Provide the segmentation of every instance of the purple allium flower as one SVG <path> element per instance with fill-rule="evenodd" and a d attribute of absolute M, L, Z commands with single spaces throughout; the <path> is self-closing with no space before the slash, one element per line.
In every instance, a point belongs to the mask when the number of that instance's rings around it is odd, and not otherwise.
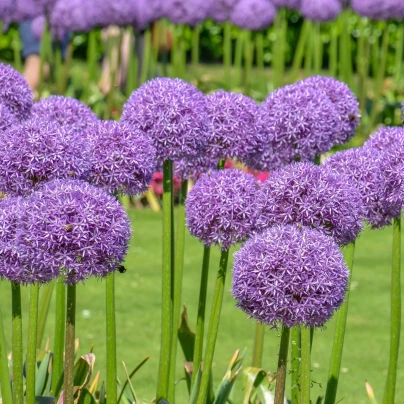
<path fill-rule="evenodd" d="M 316 229 L 329 236 L 333 237 L 338 244 L 345 245 L 354 241 L 362 229 L 363 206 L 361 197 L 358 190 L 349 182 L 330 171 L 310 163 L 294 163 L 281 170 L 273 172 L 269 178 L 263 183 L 257 197 L 259 206 L 259 214 L 256 225 L 257 232 L 277 224 L 298 224 Z"/>
<path fill-rule="evenodd" d="M 134 15 L 132 16 L 135 27 L 139 30 L 146 29 L 149 24 L 156 21 L 162 17 L 164 12 L 164 8 L 161 0 L 135 0 L 133 3 L 134 10 L 133 8 Z"/>
<path fill-rule="evenodd" d="M 245 240 L 252 233 L 257 213 L 257 204 L 256 200 L 257 188 L 256 180 L 252 175 L 236 169 L 226 169 L 202 175 L 188 195 L 186 202 L 187 225 L 191 234 L 199 239 L 207 246 L 215 244 L 221 244 L 222 249 L 226 250 L 231 246 Z"/>
<path fill-rule="evenodd" d="M 44 13 L 43 7 L 37 2 L 32 0 L 14 0 L 12 8 L 9 13 L 6 19 L 6 23 L 20 23 L 24 21 L 32 19 Z"/>
<path fill-rule="evenodd" d="M 42 37 L 44 31 L 46 20 L 44 15 L 43 15 L 36 17 L 32 22 L 31 28 L 32 26 L 32 31 L 36 39 L 40 40 Z"/>
<path fill-rule="evenodd" d="M 16 196 L 29 195 L 38 184 L 58 178 L 86 178 L 90 167 L 88 144 L 84 137 L 66 129 L 53 122 L 40 119 L 31 119 L 15 125 L 3 133 L 0 139 L 0 191 Z"/>
<path fill-rule="evenodd" d="M 165 11 L 166 16 L 175 24 L 184 24 L 192 26 L 195 26 L 204 21 L 208 16 L 211 9 L 213 5 L 216 0 L 189 0 L 185 1 L 181 0 L 166 0 L 164 5 Z"/>
<path fill-rule="evenodd" d="M 331 77 L 319 76 L 312 76 L 299 82 L 305 85 L 311 86 L 320 91 L 323 91 L 331 100 L 340 116 L 341 130 L 340 132 L 336 132 L 336 136 L 333 140 L 333 145 L 343 144 L 350 140 L 354 135 L 359 123 L 360 118 L 359 103 L 355 95 L 345 83 Z"/>
<path fill-rule="evenodd" d="M 320 22 L 325 22 L 334 20 L 342 11 L 342 5 L 339 0 L 301 0 L 300 10 L 299 10 L 304 17 L 313 21 Z"/>
<path fill-rule="evenodd" d="M 258 109 L 256 121 L 257 136 L 261 139 L 260 146 L 248 158 L 247 164 L 252 168 L 263 171 L 270 171 L 275 168 L 279 168 L 296 160 L 311 161 L 318 155 L 330 150 L 334 144 L 334 140 L 341 131 L 341 125 L 338 112 L 335 106 L 325 93 L 314 88 L 300 83 L 296 83 L 278 89 L 271 93 Z"/>
<path fill-rule="evenodd" d="M 376 20 L 380 20 L 397 19 L 404 18 L 404 3 L 400 0 L 382 0 L 384 1 L 376 0 L 351 0 L 351 8 L 363 17 L 367 17 Z"/>
<path fill-rule="evenodd" d="M 9 19 L 10 13 L 12 12 L 13 8 L 14 0 L 0 0 L 0 20 L 3 21 L 8 21 Z"/>
<path fill-rule="evenodd" d="M 83 181 L 73 180 L 56 180 L 46 184 L 39 190 L 32 194 L 27 203 L 17 234 L 17 241 L 22 247 L 25 261 L 30 262 L 35 271 L 54 276 L 64 275 L 66 284 L 73 284 L 93 276 L 99 276 L 103 277 L 116 270 L 126 255 L 131 233 L 129 220 L 122 205 L 113 197 L 101 190 Z"/>
<path fill-rule="evenodd" d="M 231 22 L 238 27 L 249 30 L 261 30 L 269 27 L 272 23 L 276 14 L 276 9 L 270 0 L 240 0 L 233 9 L 230 18 Z"/>
<path fill-rule="evenodd" d="M 206 153 L 214 159 L 220 159 L 228 157 L 236 158 L 243 161 L 245 157 L 258 147 L 261 139 L 257 139 L 255 127 L 255 118 L 257 113 L 258 107 L 255 101 L 248 97 L 241 94 L 220 90 L 207 96 L 206 101 L 209 117 L 212 123 L 213 127 L 210 133 Z"/>
<path fill-rule="evenodd" d="M 281 8 L 287 8 L 293 10 L 299 10 L 300 8 L 301 0 L 272 0 L 272 2 L 276 7 Z"/>
<path fill-rule="evenodd" d="M 133 92 L 123 109 L 122 121 L 132 126 L 141 128 L 147 135 L 156 149 L 158 161 L 162 162 L 167 159 L 178 160 L 185 158 L 197 157 L 202 150 L 208 138 L 210 126 L 210 122 L 208 117 L 205 97 L 196 87 L 180 79 L 158 78 L 147 82 L 137 90 Z"/>
<path fill-rule="evenodd" d="M 392 217 L 396 217 L 400 211 L 400 206 L 387 205 L 385 199 L 383 174 L 381 163 L 381 153 L 373 148 L 363 148 L 350 149 L 336 153 L 325 161 L 324 166 L 328 169 L 333 171 L 342 178 L 345 177 L 359 190 L 364 206 L 364 219 L 370 224 L 372 228 L 378 228 L 390 224 Z"/>
<path fill-rule="evenodd" d="M 303 325 L 309 327 L 319 327 L 324 325 L 343 302 L 347 287 L 349 274 L 342 255 L 333 239 L 313 229 L 291 225 L 278 225 L 250 238 L 241 249 L 234 254 L 233 283 L 232 292 L 239 308 L 255 319 L 268 325 L 276 327 L 280 324 L 290 327 L 297 325 Z"/>
<path fill-rule="evenodd" d="M 204 151 L 200 157 L 179 160 L 174 163 L 174 175 L 182 181 L 187 179 L 196 180 L 204 173 L 209 173 L 217 169 L 220 159 L 216 159 L 209 157 Z"/>
<path fill-rule="evenodd" d="M 8 130 L 9 127 L 17 123 L 19 121 L 18 120 L 15 115 L 12 114 L 6 106 L 1 103 L 0 104 L 0 137 L 1 137 L 4 131 Z"/>
<path fill-rule="evenodd" d="M 216 22 L 220 23 L 229 20 L 233 9 L 237 5 L 240 0 L 216 0 L 213 4 L 210 11 L 209 16 Z"/>
<path fill-rule="evenodd" d="M 4 104 L 18 119 L 22 120 L 28 117 L 33 103 L 33 94 L 29 87 L 25 78 L 18 72 L 8 65 L 0 64 L 0 103 Z"/>
<path fill-rule="evenodd" d="M 152 179 L 153 174 L 156 170 L 156 163 L 155 150 L 148 139 L 143 132 L 126 124 L 113 121 L 99 121 L 88 129 L 88 137 L 90 140 L 92 156 L 91 159 L 92 166 L 89 180 L 95 185 L 101 187 L 106 191 L 110 193 L 117 192 L 132 195 L 141 194 L 147 190 Z"/>
<path fill-rule="evenodd" d="M 51 96 L 49 98 L 43 99 L 33 104 L 31 113 L 33 117 L 45 119 L 58 124 L 73 132 L 80 133 L 84 131 L 91 123 L 98 121 L 98 117 L 89 107 L 77 100 L 69 97 L 59 96 Z"/>

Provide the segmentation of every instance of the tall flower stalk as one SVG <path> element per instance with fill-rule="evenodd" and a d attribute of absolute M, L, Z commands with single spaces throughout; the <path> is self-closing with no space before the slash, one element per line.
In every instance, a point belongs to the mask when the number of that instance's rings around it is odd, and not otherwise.
<path fill-rule="evenodd" d="M 287 359 L 288 355 L 289 343 L 290 329 L 283 325 L 282 329 L 278 360 L 278 364 L 276 376 L 275 400 L 274 403 L 277 404 L 284 404 L 284 398 L 286 379 Z"/>
<path fill-rule="evenodd" d="M 302 403 L 310 403 L 310 394 L 311 372 L 311 329 L 302 325 L 301 330 L 301 346 L 300 385 L 301 393 L 300 398 Z"/>
<path fill-rule="evenodd" d="M 107 385 L 108 403 L 115 404 L 117 401 L 117 368 L 116 345 L 116 328 L 115 305 L 115 274 L 112 273 L 106 277 L 106 324 L 107 346 Z"/>
<path fill-rule="evenodd" d="M 257 322 L 255 330 L 254 346 L 253 351 L 253 355 L 252 366 L 258 368 L 262 367 L 262 360 L 264 344 L 265 326 L 262 322 Z"/>
<path fill-rule="evenodd" d="M 299 326 L 295 326 L 291 328 L 291 366 L 290 364 L 291 372 L 291 404 L 298 404 L 300 400 L 300 391 L 299 387 L 300 379 L 300 371 L 301 349 L 301 335 Z"/>
<path fill-rule="evenodd" d="M 76 285 L 67 285 L 67 295 L 66 318 L 66 326 L 65 349 L 64 374 L 64 404 L 74 404 L 74 370 L 75 348 L 75 337 L 76 315 Z"/>
<path fill-rule="evenodd" d="M 13 371 L 13 399 L 15 403 L 21 403 L 24 401 L 23 392 L 23 353 L 22 330 L 21 294 L 21 288 L 19 283 L 15 282 L 11 282 L 12 308 L 12 349 Z"/>
<path fill-rule="evenodd" d="M 8 364 L 6 341 L 5 339 L 3 322 L 1 310 L 0 308 L 0 383 L 3 402 L 12 403 L 13 398 L 11 387 L 11 383 Z"/>

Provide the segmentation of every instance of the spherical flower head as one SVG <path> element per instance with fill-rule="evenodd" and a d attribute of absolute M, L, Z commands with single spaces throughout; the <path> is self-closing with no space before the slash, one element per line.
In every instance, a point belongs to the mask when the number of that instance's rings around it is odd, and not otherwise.
<path fill-rule="evenodd" d="M 216 22 L 220 23 L 229 20 L 233 9 L 237 5 L 240 0 L 216 0 L 213 4 L 209 13 L 211 18 Z"/>
<path fill-rule="evenodd" d="M 156 150 L 158 160 L 162 162 L 167 159 L 176 160 L 198 156 L 207 140 L 210 123 L 207 112 L 205 97 L 196 87 L 180 79 L 158 78 L 147 82 L 140 88 L 132 93 L 123 110 L 122 121 L 134 127 L 138 127 L 144 131 L 151 141 Z"/>
<path fill-rule="evenodd" d="M 164 5 L 165 11 L 166 16 L 175 24 L 185 24 L 193 27 L 202 22 L 207 18 L 215 0 L 189 0 L 185 1 L 181 0 L 167 0 Z"/>
<path fill-rule="evenodd" d="M 317 229 L 323 233 L 334 238 L 339 245 L 345 245 L 354 241 L 362 229 L 363 205 L 359 192 L 352 184 L 329 170 L 324 169 L 311 163 L 294 163 L 278 171 L 274 172 L 261 186 L 258 197 L 260 213 L 256 224 L 257 232 L 277 224 L 297 224 Z"/>
<path fill-rule="evenodd" d="M 208 115 L 213 127 L 209 135 L 206 153 L 213 158 L 218 159 L 229 157 L 243 161 L 245 157 L 259 146 L 261 140 L 256 136 L 255 125 L 255 118 L 258 110 L 258 106 L 255 101 L 248 97 L 241 94 L 220 90 L 207 96 L 206 100 Z"/>
<path fill-rule="evenodd" d="M 93 276 L 104 277 L 116 270 L 126 255 L 131 233 L 129 220 L 122 205 L 113 197 L 103 191 L 83 181 L 73 180 L 57 180 L 46 184 L 39 190 L 30 196 L 17 233 L 17 240 L 22 247 L 26 262 L 30 262 L 35 271 L 56 276 L 64 276 L 66 284 L 74 284 Z"/>
<path fill-rule="evenodd" d="M 286 8 L 292 10 L 299 10 L 300 8 L 301 0 L 272 0 L 272 3 L 278 8 Z"/>
<path fill-rule="evenodd" d="M 374 20 L 378 20 L 399 19 L 404 17 L 404 3 L 400 0 L 385 0 L 381 1 L 377 0 L 351 0 L 351 5 L 352 9 L 362 16 L 370 18 Z"/>
<path fill-rule="evenodd" d="M 29 87 L 25 78 L 18 72 L 8 65 L 0 64 L 0 103 L 7 107 L 18 119 L 22 120 L 27 118 L 30 112 L 33 102 L 33 94 Z"/>
<path fill-rule="evenodd" d="M 314 229 L 292 225 L 276 225 L 260 234 L 252 236 L 234 256 L 233 281 L 232 294 L 237 302 L 237 306 L 251 317 L 275 328 L 280 324 L 289 327 L 300 325 L 308 327 L 321 327 L 327 322 L 343 302 L 347 287 L 349 274 L 342 255 L 333 239 Z"/>
<path fill-rule="evenodd" d="M 334 144 L 334 139 L 341 130 L 339 115 L 333 103 L 325 93 L 314 88 L 300 83 L 296 83 L 276 90 L 268 96 L 259 108 L 256 117 L 256 130 L 258 135 L 262 140 L 259 147 L 249 158 L 247 163 L 251 168 L 263 171 L 270 171 L 298 160 L 303 161 L 313 161 L 315 157 L 331 149 Z"/>
<path fill-rule="evenodd" d="M 133 2 L 134 12 L 133 19 L 135 26 L 138 30 L 142 30 L 147 28 L 149 24 L 159 19 L 163 16 L 164 12 L 164 8 L 161 0 L 137 0 Z"/>
<path fill-rule="evenodd" d="M 0 3 L 0 20 L 4 21 L 8 21 L 11 12 L 12 12 L 14 0 L 1 0 Z"/>
<path fill-rule="evenodd" d="M 131 195 L 141 194 L 147 190 L 152 179 L 153 174 L 156 170 L 156 163 L 155 150 L 148 139 L 142 131 L 126 124 L 113 121 L 99 121 L 88 128 L 87 135 L 91 145 L 91 167 L 89 181 L 95 185 L 100 187 L 111 194 L 116 192 Z"/>
<path fill-rule="evenodd" d="M 340 120 L 341 130 L 337 132 L 333 141 L 334 145 L 343 144 L 347 142 L 353 137 L 358 126 L 360 118 L 359 103 L 355 95 L 345 83 L 331 77 L 319 76 L 312 76 L 299 82 L 305 85 L 311 86 L 320 91 L 323 91 L 330 99 L 334 105 L 339 115 Z"/>
<path fill-rule="evenodd" d="M 250 235 L 254 227 L 257 211 L 257 204 L 256 200 L 257 188 L 256 180 L 252 175 L 236 169 L 226 169 L 202 175 L 188 195 L 186 202 L 187 225 L 191 234 L 199 239 L 207 246 L 221 244 L 222 250 L 227 250 L 231 246 L 243 241 Z"/>
<path fill-rule="evenodd" d="M 397 149 L 401 148 L 404 141 L 404 127 L 382 127 L 371 135 L 364 145 L 365 148 L 374 148 L 382 152 L 386 151 L 388 149 L 393 148 Z"/>
<path fill-rule="evenodd" d="M 301 0 L 300 11 L 303 16 L 308 19 L 318 22 L 325 22 L 334 20 L 342 11 L 342 5 L 339 0 Z"/>
<path fill-rule="evenodd" d="M 20 23 L 24 21 L 32 19 L 44 13 L 43 7 L 35 1 L 29 0 L 13 0 L 12 8 L 5 19 L 6 23 Z"/>
<path fill-rule="evenodd" d="M 53 122 L 37 118 L 22 122 L 13 126 L 0 137 L 0 190 L 14 196 L 27 196 L 41 183 L 58 178 L 86 178 L 90 168 L 88 142 L 80 135 L 66 129 Z"/>
<path fill-rule="evenodd" d="M 46 119 L 49 121 L 54 122 L 67 129 L 74 132 L 79 133 L 83 132 L 90 124 L 98 121 L 98 117 L 89 107 L 77 100 L 69 97 L 59 96 L 51 96 L 48 98 L 42 99 L 34 104 L 31 111 L 32 117 Z"/>
<path fill-rule="evenodd" d="M 8 128 L 17 123 L 18 123 L 18 120 L 16 116 L 10 112 L 10 111 L 4 104 L 0 103 L 0 137 L 4 131 L 8 130 Z"/>
<path fill-rule="evenodd" d="M 381 154 L 374 148 L 363 148 L 350 149 L 336 153 L 325 161 L 324 167 L 335 172 L 335 174 L 350 181 L 358 190 L 361 196 L 364 207 L 364 219 L 370 224 L 372 228 L 379 228 L 391 223 L 391 219 L 399 214 L 400 210 L 400 206 L 388 205 L 385 200 L 384 183 L 381 161 Z"/>
<path fill-rule="evenodd" d="M 36 39 L 39 40 L 41 39 L 44 31 L 46 20 L 44 15 L 43 15 L 36 17 L 32 22 L 31 28 L 32 26 L 32 31 Z"/>
<path fill-rule="evenodd" d="M 238 27 L 249 30 L 261 30 L 269 27 L 273 23 L 276 13 L 276 9 L 270 0 L 240 0 L 233 9 L 230 18 L 231 22 Z"/>

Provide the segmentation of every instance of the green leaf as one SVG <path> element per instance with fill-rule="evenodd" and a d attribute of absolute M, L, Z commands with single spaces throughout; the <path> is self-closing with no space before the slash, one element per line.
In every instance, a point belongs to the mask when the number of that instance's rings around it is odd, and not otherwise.
<path fill-rule="evenodd" d="M 83 389 L 89 382 L 94 368 L 95 359 L 95 355 L 93 353 L 89 353 L 80 357 L 76 362 L 74 369 L 74 381 L 75 391 Z"/>
<path fill-rule="evenodd" d="M 189 404 L 195 404 L 196 402 L 199 391 L 201 380 L 201 368 L 200 366 L 197 370 L 197 372 L 195 380 L 194 385 L 190 394 L 190 400 Z M 186 371 L 188 374 L 189 369 L 185 366 Z"/>
<path fill-rule="evenodd" d="M 124 391 L 128 384 L 128 383 L 131 379 L 144 364 L 148 361 L 150 357 L 148 356 L 132 371 L 127 379 L 124 384 L 121 390 L 117 403 L 119 404 L 123 396 Z M 98 404 L 102 404 L 101 402 Z"/>
<path fill-rule="evenodd" d="M 243 404 L 249 404 L 251 396 L 253 392 L 266 378 L 266 373 L 263 369 L 259 368 L 252 367 L 248 367 L 243 371 L 244 379 L 244 391 L 245 391 Z"/>
<path fill-rule="evenodd" d="M 195 337 L 195 333 L 191 329 L 189 325 L 186 306 L 184 305 L 183 311 L 181 315 L 181 321 L 180 326 L 178 332 L 178 338 L 184 355 L 187 362 L 192 362 L 193 360 L 194 353 Z"/>
<path fill-rule="evenodd" d="M 79 399 L 76 402 L 75 400 L 75 404 L 96 404 L 96 401 L 92 394 L 87 389 L 83 388 L 80 395 Z"/>
<path fill-rule="evenodd" d="M 41 396 L 43 395 L 50 375 L 50 371 L 49 366 L 51 358 L 51 354 L 47 353 L 44 357 L 41 362 L 36 376 L 35 385 L 35 395 L 37 396 Z"/>
<path fill-rule="evenodd" d="M 258 396 L 261 402 L 261 404 L 272 404 L 274 401 L 274 394 L 270 391 L 268 387 L 267 387 L 262 383 L 258 386 L 257 390 Z M 287 403 L 286 397 L 284 402 Z"/>
<path fill-rule="evenodd" d="M 125 364 L 123 360 L 122 362 L 122 366 L 123 364 L 124 369 L 127 379 L 126 379 L 130 388 L 132 395 L 133 400 L 137 403 L 138 401 L 137 397 L 130 378 Z"/>

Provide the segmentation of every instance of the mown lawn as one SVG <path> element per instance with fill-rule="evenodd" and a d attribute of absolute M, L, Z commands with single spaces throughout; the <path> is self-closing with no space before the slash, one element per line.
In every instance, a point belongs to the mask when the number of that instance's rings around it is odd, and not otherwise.
<path fill-rule="evenodd" d="M 365 379 L 371 383 L 376 393 L 377 398 L 381 401 L 387 369 L 389 345 L 389 308 L 391 228 L 378 231 L 367 231 L 358 239 L 353 279 L 348 324 L 338 399 L 342 402 L 359 404 L 368 402 L 365 390 Z M 118 358 L 125 361 L 128 368 L 133 368 L 146 356 L 150 355 L 150 360 L 134 378 L 134 386 L 140 397 L 151 399 L 155 393 L 160 337 L 161 221 L 161 215 L 147 210 L 131 210 L 130 215 L 133 222 L 133 236 L 130 251 L 126 261 L 127 273 L 116 275 L 117 307 Z M 102 373 L 101 378 L 105 377 L 105 305 L 104 296 L 105 282 L 93 280 L 78 287 L 78 303 L 77 336 L 80 340 L 80 354 L 87 353 L 93 344 L 97 359 L 96 366 Z M 222 377 L 226 364 L 236 349 L 248 347 L 246 365 L 251 359 L 254 323 L 235 307 L 230 293 L 226 293 L 214 367 L 215 381 Z M 187 305 L 191 326 L 195 324 L 202 251 L 202 247 L 198 241 L 188 236 L 186 240 L 186 249 L 183 302 Z M 334 327 L 332 320 L 325 329 L 316 331 L 314 341 L 312 363 L 314 385 L 312 391 L 313 400 L 318 394 L 324 394 Z M 266 337 L 264 367 L 270 371 L 276 368 L 279 335 L 277 331 L 268 330 Z M 0 301 L 8 343 L 11 339 L 10 296 L 8 283 L 3 281 L 0 285 Z M 404 342 L 401 351 L 397 388 L 396 403 L 404 403 Z M 220 255 L 215 249 L 211 261 L 210 294 L 213 289 L 214 276 Z M 177 404 L 187 403 L 185 383 L 181 381 L 177 387 Z M 23 288 L 24 320 L 26 330 L 29 292 Z M 46 332 L 52 338 L 54 320 L 52 306 Z M 243 383 L 238 383 L 234 403 L 242 403 L 241 389 Z M 180 351 L 178 362 L 178 378 L 182 377 L 182 355 Z M 227 289 L 231 288 L 231 275 L 227 280 Z"/>

